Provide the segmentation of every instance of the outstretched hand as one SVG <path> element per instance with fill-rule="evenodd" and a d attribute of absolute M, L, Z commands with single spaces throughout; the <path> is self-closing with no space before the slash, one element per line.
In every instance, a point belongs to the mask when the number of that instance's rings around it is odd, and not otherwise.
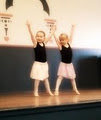
<path fill-rule="evenodd" d="M 72 28 L 75 28 L 76 26 L 76 24 L 72 24 Z"/>
<path fill-rule="evenodd" d="M 26 24 L 29 28 L 30 26 L 30 24 L 28 20 L 26 23 Z"/>
<path fill-rule="evenodd" d="M 51 31 L 54 33 L 56 30 L 56 25 L 54 25 L 51 27 Z"/>

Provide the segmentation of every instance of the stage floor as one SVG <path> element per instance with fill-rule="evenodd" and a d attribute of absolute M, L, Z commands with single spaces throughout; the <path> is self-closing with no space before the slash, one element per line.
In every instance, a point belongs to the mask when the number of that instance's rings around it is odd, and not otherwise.
<path fill-rule="evenodd" d="M 13 110 L 17 109 L 32 108 L 44 107 L 64 105 L 77 104 L 87 103 L 92 102 L 100 102 L 101 100 L 101 89 L 96 89 L 90 90 L 92 89 L 88 90 L 87 89 L 85 90 L 78 90 L 80 91 L 80 95 L 76 95 L 73 91 L 70 90 L 60 91 L 60 95 L 58 96 L 50 96 L 45 92 L 39 92 L 40 97 L 34 97 L 34 96 L 32 91 L 21 92 L 11 93 L 0 94 L 0 111 Z"/>

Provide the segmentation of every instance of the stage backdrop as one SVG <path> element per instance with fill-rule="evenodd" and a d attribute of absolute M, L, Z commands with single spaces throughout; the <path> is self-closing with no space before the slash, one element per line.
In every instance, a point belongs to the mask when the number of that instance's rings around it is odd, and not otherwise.
<path fill-rule="evenodd" d="M 99 0 L 83 0 L 85 1 L 77 0 L 28 0 L 0 0 L 0 45 L 27 46 L 32 46 L 32 44 L 26 25 L 26 21 L 28 20 L 31 24 L 32 29 L 34 34 L 35 34 L 37 30 L 44 30 L 47 34 L 48 36 L 50 23 L 49 22 L 47 26 L 47 21 L 44 20 L 47 19 L 51 19 L 56 20 L 57 27 L 57 31 L 56 34 L 58 35 L 62 32 L 66 32 L 69 36 L 70 32 L 71 24 L 76 24 L 76 28 L 72 45 L 73 47 L 86 48 L 101 48 L 101 44 L 100 46 L 101 40 L 101 12 L 100 14 L 101 9 L 100 4 L 101 6 L 101 1 Z M 56 46 L 54 40 L 51 40 L 49 44 L 46 46 L 50 46 L 52 47 Z"/>

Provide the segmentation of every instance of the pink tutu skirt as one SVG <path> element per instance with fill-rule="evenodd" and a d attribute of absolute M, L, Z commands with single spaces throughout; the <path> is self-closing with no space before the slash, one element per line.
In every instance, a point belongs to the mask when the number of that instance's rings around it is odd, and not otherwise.
<path fill-rule="evenodd" d="M 70 79 L 75 79 L 76 76 L 74 68 L 72 63 L 67 64 L 67 63 L 60 62 L 60 63 L 57 75 Z"/>
<path fill-rule="evenodd" d="M 41 62 L 37 62 L 35 61 L 32 66 L 32 67 L 31 71 L 30 76 L 32 79 L 44 81 L 43 80 L 49 77 L 48 68 L 48 63 L 47 62 L 43 63 Z"/>

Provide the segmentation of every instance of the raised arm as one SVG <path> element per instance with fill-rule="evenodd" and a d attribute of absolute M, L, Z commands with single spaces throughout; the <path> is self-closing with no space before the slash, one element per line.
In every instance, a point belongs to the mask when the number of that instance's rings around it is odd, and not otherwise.
<path fill-rule="evenodd" d="M 71 43 L 72 42 L 74 33 L 75 25 L 72 24 L 71 30 L 69 38 L 69 42 Z"/>
<path fill-rule="evenodd" d="M 30 25 L 28 21 L 27 21 L 26 25 L 27 25 L 30 35 L 31 39 L 33 43 L 33 46 L 36 47 L 37 42 L 32 33 Z"/>
<path fill-rule="evenodd" d="M 57 45 L 60 51 L 62 48 L 58 38 L 56 37 L 55 32 L 53 35 Z"/>
<path fill-rule="evenodd" d="M 55 32 L 56 28 L 55 30 L 55 26 L 53 26 L 51 32 L 47 38 L 45 39 L 45 43 L 46 43 L 50 40 L 51 40 L 52 37 Z"/>
<path fill-rule="evenodd" d="M 54 26 L 55 31 L 54 31 L 53 35 L 56 43 L 59 49 L 60 51 L 61 49 L 62 48 L 58 38 L 57 38 L 55 34 L 56 28 L 56 26 Z"/>

